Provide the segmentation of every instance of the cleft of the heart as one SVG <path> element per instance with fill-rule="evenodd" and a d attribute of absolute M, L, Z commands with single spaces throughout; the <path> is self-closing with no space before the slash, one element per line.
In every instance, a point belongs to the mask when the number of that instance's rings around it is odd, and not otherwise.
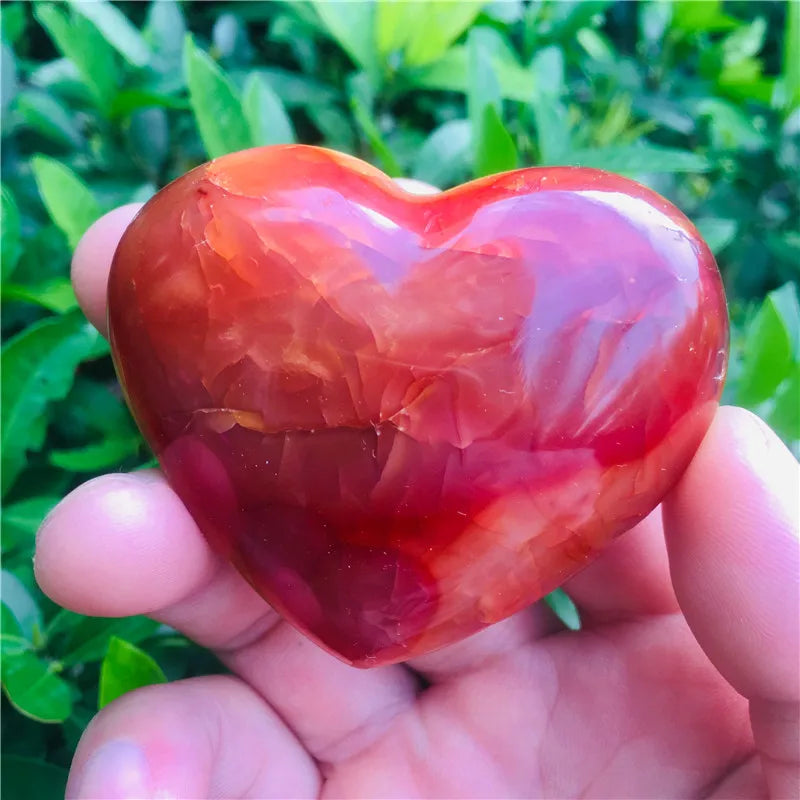
<path fill-rule="evenodd" d="M 482 179 L 434 196 L 411 196 L 378 170 L 350 156 L 307 146 L 284 146 L 233 153 L 197 168 L 160 191 L 140 212 L 117 247 L 108 287 L 113 356 L 131 410 L 169 479 L 209 541 L 289 621 L 345 661 L 364 667 L 400 661 L 456 641 L 525 607 L 575 574 L 607 544 L 654 509 L 689 463 L 717 407 L 726 368 L 728 329 L 723 287 L 712 254 L 687 217 L 654 192 L 619 176 L 583 168 L 526 169 Z"/>

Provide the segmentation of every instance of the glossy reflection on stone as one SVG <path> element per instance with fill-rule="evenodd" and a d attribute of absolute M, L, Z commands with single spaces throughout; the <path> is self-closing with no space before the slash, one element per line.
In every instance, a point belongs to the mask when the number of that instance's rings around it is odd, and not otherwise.
<path fill-rule="evenodd" d="M 530 604 L 582 568 L 603 545 L 646 515 L 680 476 L 707 428 L 719 398 L 726 363 L 727 319 L 722 287 L 712 255 L 688 220 L 658 195 L 623 178 L 583 168 L 531 169 L 490 177 L 432 197 L 413 197 L 363 162 L 329 151 L 299 146 L 244 151 L 203 165 L 164 189 L 146 205 L 124 236 L 114 259 L 109 287 L 110 326 L 117 368 L 134 415 L 173 485 L 216 550 L 232 561 L 263 596 L 311 638 L 349 662 L 364 666 L 401 660 L 461 638 Z"/>

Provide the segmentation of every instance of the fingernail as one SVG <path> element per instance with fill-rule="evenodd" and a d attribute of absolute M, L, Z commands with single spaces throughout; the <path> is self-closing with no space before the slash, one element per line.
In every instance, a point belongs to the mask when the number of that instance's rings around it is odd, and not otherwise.
<path fill-rule="evenodd" d="M 148 765 L 143 750 L 133 742 L 122 740 L 115 740 L 103 744 L 86 762 L 78 784 L 70 795 L 76 799 L 129 800 L 144 800 L 153 796 Z"/>

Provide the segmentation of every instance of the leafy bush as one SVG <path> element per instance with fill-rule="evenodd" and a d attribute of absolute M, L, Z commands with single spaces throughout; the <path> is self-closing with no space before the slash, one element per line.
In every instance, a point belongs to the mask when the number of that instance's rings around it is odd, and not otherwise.
<path fill-rule="evenodd" d="M 3 788 L 7 797 L 57 797 L 77 738 L 98 706 L 135 685 L 217 669 L 213 659 L 178 635 L 145 619 L 93 620 L 56 608 L 34 585 L 31 562 L 34 533 L 45 514 L 65 492 L 95 473 L 135 468 L 150 460 L 118 392 L 106 344 L 81 316 L 67 278 L 71 250 L 92 220 L 118 204 L 148 198 L 159 187 L 209 157 L 253 145 L 300 141 L 346 150 L 374 162 L 392 175 L 406 175 L 446 186 L 486 173 L 532 164 L 581 164 L 629 174 L 667 196 L 695 220 L 719 258 L 734 318 L 731 370 L 725 398 L 757 409 L 796 450 L 800 436 L 800 314 L 795 284 L 800 263 L 798 172 L 800 165 L 800 4 L 694 2 L 417 2 L 79 3 L 7 2 L 2 11 L 2 331 L 4 339 L 2 400 L 3 582 Z"/>

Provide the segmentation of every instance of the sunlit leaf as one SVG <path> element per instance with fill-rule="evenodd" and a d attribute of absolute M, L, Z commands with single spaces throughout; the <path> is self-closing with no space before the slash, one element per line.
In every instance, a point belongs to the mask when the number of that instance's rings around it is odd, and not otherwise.
<path fill-rule="evenodd" d="M 466 93 L 470 88 L 467 65 L 468 61 L 466 46 L 457 45 L 450 48 L 443 57 L 430 64 L 414 71 L 414 83 L 415 87 Z M 490 56 L 497 78 L 503 98 L 525 103 L 529 102 L 535 90 L 535 80 L 530 70 L 500 54 Z"/>
<path fill-rule="evenodd" d="M 152 657 L 134 645 L 114 635 L 110 640 L 107 653 L 102 661 L 99 686 L 99 707 L 102 708 L 124 694 L 144 686 L 166 682 L 166 678 L 162 670 Z"/>
<path fill-rule="evenodd" d="M 207 155 L 212 158 L 253 146 L 250 130 L 242 109 L 242 104 L 231 81 L 209 55 L 195 45 L 191 37 L 187 35 L 184 51 L 184 67 L 191 105 Z"/>
<path fill-rule="evenodd" d="M 493 105 L 485 105 L 478 135 L 478 144 L 475 161 L 475 173 L 476 177 L 514 169 L 519 165 L 519 159 L 515 143 L 511 135 L 503 123 L 497 107 Z"/>
<path fill-rule="evenodd" d="M 150 59 L 150 49 L 139 31 L 128 19 L 122 11 L 107 0 L 93 0 L 89 2 L 82 0 L 68 0 L 69 5 L 78 13 L 90 20 L 103 36 L 108 43 L 113 47 L 131 64 L 140 67 L 146 66 Z"/>
<path fill-rule="evenodd" d="M 800 107 L 800 2 L 792 0 L 785 4 L 786 12 L 786 18 L 783 42 L 782 95 L 781 100 L 784 107 L 789 111 Z"/>
<path fill-rule="evenodd" d="M 251 73 L 245 82 L 242 93 L 242 104 L 243 112 L 249 126 L 251 139 L 254 146 L 294 143 L 295 139 L 293 125 L 280 99 L 264 77 L 256 73 Z"/>
<path fill-rule="evenodd" d="M 788 441 L 793 440 L 800 440 L 800 362 L 796 361 L 791 367 L 788 375 L 778 387 L 768 421 L 780 435 Z"/>
<path fill-rule="evenodd" d="M 87 229 L 101 214 L 101 209 L 90 189 L 75 173 L 59 161 L 43 155 L 36 155 L 32 160 L 31 164 L 40 194 L 53 222 L 64 232 L 71 247 L 74 248 Z"/>
<path fill-rule="evenodd" d="M 100 110 L 104 111 L 113 98 L 119 84 L 120 76 L 114 56 L 114 51 L 93 23 L 83 16 L 67 11 L 52 3 L 37 3 L 34 7 L 34 15 L 50 36 L 62 54 L 73 63 Z"/>
<path fill-rule="evenodd" d="M 399 47 L 403 50 L 405 65 L 412 67 L 426 65 L 441 57 L 452 43 L 468 28 L 480 12 L 484 2 L 469 0 L 462 2 L 449 2 L 445 0 L 395 0 L 376 4 L 376 18 L 378 46 L 384 53 Z"/>
<path fill-rule="evenodd" d="M 377 51 L 374 39 L 374 17 L 376 4 L 369 2 L 332 2 L 328 0 L 313 0 L 313 5 L 324 26 L 331 36 L 351 58 L 356 65 L 360 67 L 373 77 L 377 77 Z"/>
<path fill-rule="evenodd" d="M 797 349 L 800 345 L 800 305 L 795 287 L 789 283 L 768 295 L 748 328 L 745 344 L 744 359 L 737 397 L 739 403 L 746 406 L 752 406 L 768 399 L 781 383 L 789 374 L 793 361 L 797 360 Z"/>

